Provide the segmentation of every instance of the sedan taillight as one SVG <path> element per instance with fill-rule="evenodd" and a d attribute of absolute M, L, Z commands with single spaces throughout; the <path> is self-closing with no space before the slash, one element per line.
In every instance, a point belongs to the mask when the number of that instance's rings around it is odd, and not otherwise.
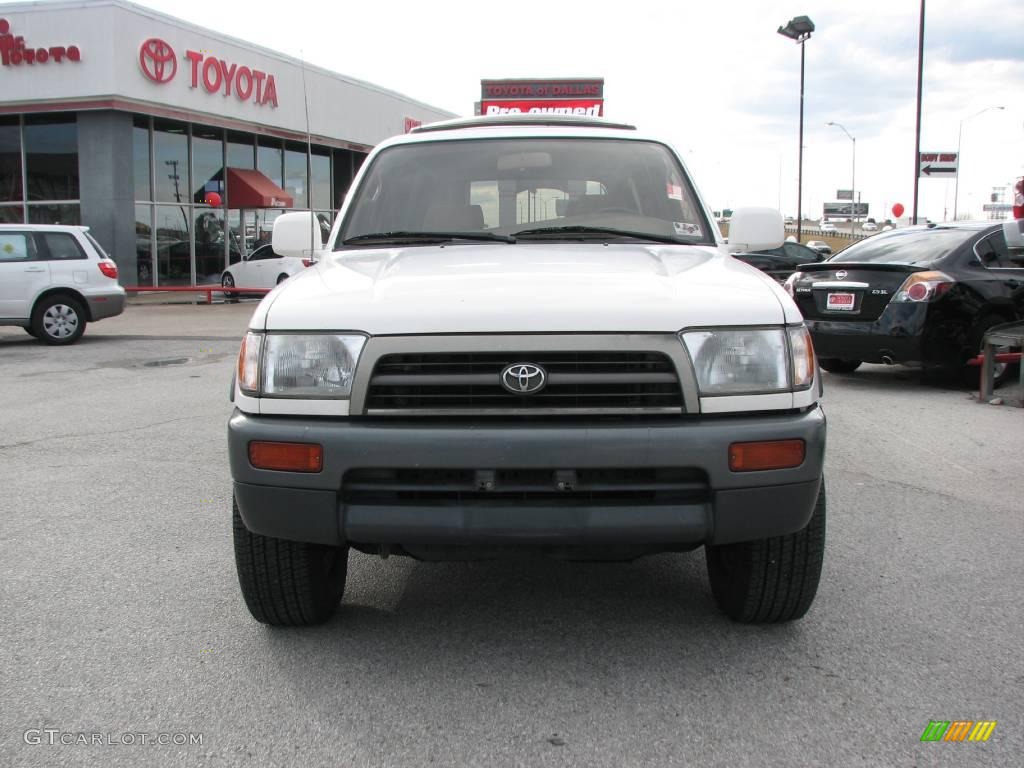
<path fill-rule="evenodd" d="M 955 282 L 952 277 L 940 271 L 923 271 L 910 274 L 896 293 L 892 300 L 895 303 L 916 303 L 932 301 L 940 297 L 946 293 L 954 286 Z"/>
<path fill-rule="evenodd" d="M 302 261 L 303 266 L 308 268 L 308 267 L 312 266 L 315 262 L 311 259 L 307 259 L 303 258 Z"/>
<path fill-rule="evenodd" d="M 114 279 L 118 279 L 118 269 L 116 263 L 111 260 L 102 260 L 98 262 L 98 266 L 102 274 L 109 278 Z"/>

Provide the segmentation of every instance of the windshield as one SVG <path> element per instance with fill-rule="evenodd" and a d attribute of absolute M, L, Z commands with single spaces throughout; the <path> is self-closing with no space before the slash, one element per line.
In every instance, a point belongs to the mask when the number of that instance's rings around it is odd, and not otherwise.
<path fill-rule="evenodd" d="M 645 238 L 658 242 L 715 244 L 709 225 L 682 167 L 663 144 L 633 140 L 561 138 L 439 141 L 392 147 L 377 155 L 353 200 L 334 247 L 375 244 L 387 235 L 405 242 L 431 242 L 424 233 L 437 233 L 451 239 L 462 233 L 476 233 L 475 241 L 509 242 L 508 235 L 530 239 Z"/>
<path fill-rule="evenodd" d="M 898 230 L 877 235 L 852 245 L 829 261 L 834 262 L 885 263 L 916 265 L 936 262 L 948 255 L 973 236 L 977 234 L 975 230 L 934 228 L 930 229 Z"/>

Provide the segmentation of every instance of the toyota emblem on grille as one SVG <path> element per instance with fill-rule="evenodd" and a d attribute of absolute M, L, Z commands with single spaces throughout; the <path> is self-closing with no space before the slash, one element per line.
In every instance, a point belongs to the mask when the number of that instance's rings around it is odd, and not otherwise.
<path fill-rule="evenodd" d="M 515 394 L 533 394 L 543 389 L 546 383 L 546 371 L 538 365 L 526 363 L 517 363 L 505 367 L 501 373 L 501 383 L 506 390 Z"/>
<path fill-rule="evenodd" d="M 846 278 L 848 274 L 846 270 L 840 270 L 835 273 L 835 278 L 841 280 Z"/>

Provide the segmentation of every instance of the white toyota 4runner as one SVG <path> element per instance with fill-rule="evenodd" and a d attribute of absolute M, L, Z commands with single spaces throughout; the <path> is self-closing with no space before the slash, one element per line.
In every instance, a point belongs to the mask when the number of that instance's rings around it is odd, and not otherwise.
<path fill-rule="evenodd" d="M 243 597 L 255 619 L 280 626 L 324 622 L 343 597 L 349 548 L 382 556 L 399 554 L 427 560 L 547 556 L 571 559 L 629 560 L 652 553 L 705 549 L 710 586 L 720 610 L 740 622 L 777 622 L 804 616 L 817 590 L 824 546 L 825 498 L 822 474 L 826 432 L 816 360 L 798 309 L 779 284 L 728 254 L 777 247 L 783 240 L 782 216 L 770 209 L 740 209 L 732 216 L 729 245 L 724 243 L 678 156 L 668 145 L 625 126 L 592 119 L 512 116 L 459 120 L 427 126 L 379 145 L 366 160 L 324 245 L 309 213 L 285 214 L 276 223 L 272 246 L 279 254 L 318 259 L 318 263 L 274 289 L 256 309 L 240 351 L 228 435 L 233 480 L 235 553 Z"/>

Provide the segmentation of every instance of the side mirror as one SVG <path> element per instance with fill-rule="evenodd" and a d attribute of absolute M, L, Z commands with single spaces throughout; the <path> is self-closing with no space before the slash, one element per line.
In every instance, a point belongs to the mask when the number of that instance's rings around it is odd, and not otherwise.
<path fill-rule="evenodd" d="M 272 250 L 281 257 L 307 258 L 314 259 L 323 251 L 321 228 L 317 217 L 311 212 L 293 212 L 280 215 L 275 221 L 272 236 Z"/>
<path fill-rule="evenodd" d="M 750 207 L 734 210 L 729 227 L 729 235 L 727 248 L 730 253 L 767 250 L 781 247 L 785 237 L 783 218 L 778 210 L 765 207 Z"/>
<path fill-rule="evenodd" d="M 1013 250 L 1024 249 L 1024 219 L 1005 221 L 1002 226 L 1004 236 L 1008 249 Z"/>

